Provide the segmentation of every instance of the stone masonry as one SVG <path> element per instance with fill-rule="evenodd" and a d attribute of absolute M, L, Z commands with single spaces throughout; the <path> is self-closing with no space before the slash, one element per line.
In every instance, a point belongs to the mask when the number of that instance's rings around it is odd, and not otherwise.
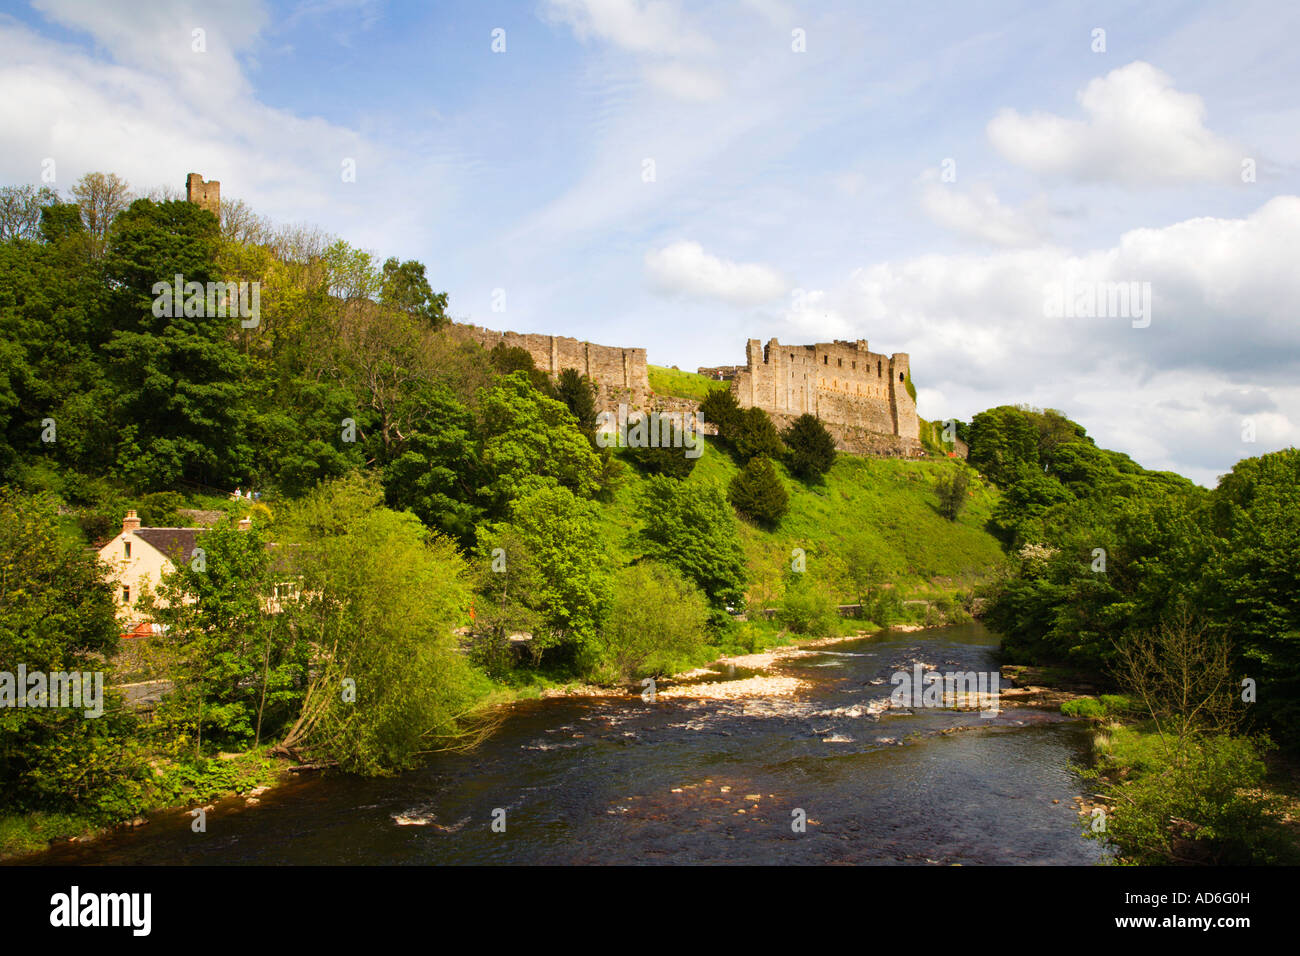
<path fill-rule="evenodd" d="M 456 323 L 453 332 L 470 338 L 489 350 L 499 343 L 523 349 L 529 353 L 538 369 L 557 376 L 565 368 L 572 368 L 591 378 L 598 388 L 597 402 L 601 408 L 614 409 L 621 402 L 634 409 L 646 406 L 651 397 L 645 349 L 606 346 L 562 336 L 492 330 L 472 325 Z"/>
<path fill-rule="evenodd" d="M 187 175 L 186 188 L 186 200 L 207 210 L 220 220 L 220 183 L 216 181 L 205 182 L 200 174 L 191 172 Z"/>
<path fill-rule="evenodd" d="M 774 337 L 763 347 L 758 339 L 748 339 L 746 350 L 747 365 L 732 377 L 732 391 L 741 407 L 760 407 L 775 417 L 790 418 L 809 412 L 828 424 L 843 426 L 845 433 L 893 436 L 886 449 L 880 448 L 873 452 L 908 455 L 924 452 L 919 440 L 919 424 L 914 401 L 906 388 L 910 357 L 905 353 L 886 355 L 869 351 L 867 340 L 839 341 L 809 345 L 783 345 Z"/>

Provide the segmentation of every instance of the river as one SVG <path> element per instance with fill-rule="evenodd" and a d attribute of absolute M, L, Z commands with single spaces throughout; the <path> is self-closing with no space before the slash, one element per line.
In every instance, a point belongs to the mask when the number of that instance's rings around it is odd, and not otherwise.
<path fill-rule="evenodd" d="M 516 704 L 496 734 L 471 754 L 436 754 L 424 768 L 381 780 L 309 775 L 268 792 L 255 807 L 235 797 L 208 814 L 206 833 L 195 833 L 184 810 L 156 814 L 148 825 L 84 844 L 60 844 L 30 862 L 53 864 L 449 864 L 457 863 L 1088 864 L 1103 858 L 1100 845 L 1081 836 L 1074 797 L 1087 789 L 1070 765 L 1086 758 L 1087 726 L 1041 709 L 1005 709 L 996 717 L 935 708 L 870 716 L 870 705 L 890 696 L 889 676 L 920 661 L 943 670 L 995 670 L 996 638 L 978 624 L 904 633 L 888 631 L 778 662 L 771 673 L 801 678 L 806 684 L 793 696 L 728 700 L 637 696 L 547 699 Z"/>

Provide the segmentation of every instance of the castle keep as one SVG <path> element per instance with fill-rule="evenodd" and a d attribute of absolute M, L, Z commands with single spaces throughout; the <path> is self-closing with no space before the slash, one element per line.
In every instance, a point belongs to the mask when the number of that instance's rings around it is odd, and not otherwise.
<path fill-rule="evenodd" d="M 905 352 L 886 355 L 869 351 L 867 340 L 839 341 L 809 345 L 783 345 L 774 337 L 763 347 L 758 339 L 748 339 L 746 350 L 747 365 L 728 376 L 725 369 L 708 370 L 732 380 L 732 391 L 741 407 L 760 407 L 782 422 L 808 412 L 829 425 L 845 426 L 838 438 L 847 445 L 846 438 L 865 432 L 895 437 L 896 441 L 874 444 L 891 446 L 893 453 L 911 453 L 920 450 L 918 418 L 915 403 L 907 388 L 909 357 Z"/>
<path fill-rule="evenodd" d="M 186 200 L 207 210 L 220 220 L 220 183 L 216 181 L 204 181 L 201 174 L 190 172 L 187 177 L 186 186 Z"/>

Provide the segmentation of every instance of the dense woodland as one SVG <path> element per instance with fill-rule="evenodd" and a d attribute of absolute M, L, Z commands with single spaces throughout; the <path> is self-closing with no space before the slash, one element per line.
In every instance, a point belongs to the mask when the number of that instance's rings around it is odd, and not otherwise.
<path fill-rule="evenodd" d="M 779 625 L 794 633 L 824 633 L 836 626 L 836 601 L 855 601 L 878 624 L 899 613 L 900 580 L 928 577 L 922 555 L 948 547 L 942 528 L 894 567 L 866 537 L 824 549 L 826 572 L 757 574 L 754 544 L 805 520 L 804 502 L 831 494 L 853 497 L 867 480 L 811 415 L 781 434 L 762 410 L 738 408 L 727 390 L 708 392 L 702 412 L 721 432 L 708 451 L 726 458 L 725 480 L 674 449 L 609 450 L 596 445 L 594 384 L 571 371 L 551 380 L 519 348 L 486 350 L 453 334 L 446 295 L 434 292 L 422 263 L 374 257 L 309 227 L 275 227 L 233 201 L 217 217 L 173 196 L 135 197 L 115 175 L 88 175 L 65 201 L 50 189 L 7 187 L 0 208 L 0 663 L 36 670 L 107 670 L 119 679 L 164 675 L 176 685 L 147 722 L 119 705 L 98 721 L 49 710 L 0 711 L 0 811 L 72 813 L 112 821 L 180 795 L 216 791 L 255 767 L 212 759 L 222 752 L 275 752 L 363 773 L 393 772 L 440 748 L 468 746 L 491 729 L 490 702 L 537 675 L 618 683 L 708 659 L 754 638 L 733 620 L 748 602 L 779 605 Z M 1160 729 L 1179 716 L 1177 743 L 1148 778 L 1193 803 L 1215 787 L 1226 815 L 1211 836 L 1258 859 L 1269 808 L 1241 805 L 1233 782 L 1261 776 L 1268 735 L 1294 742 L 1300 674 L 1300 455 L 1294 449 L 1241 461 L 1213 492 L 1098 448 L 1078 425 L 1058 413 L 1002 406 L 959 426 L 971 457 L 907 475 L 964 545 L 974 501 L 997 500 L 986 525 L 1007 553 L 987 563 L 988 622 L 1004 634 L 1009 659 L 1081 669 L 1113 683 Z M 224 509 L 228 518 L 202 536 L 204 559 L 166 579 L 152 617 L 167 629 L 129 659 L 121 651 L 112 590 L 91 549 L 114 535 L 131 507 L 150 525 L 181 525 L 185 506 Z M 187 282 L 259 282 L 260 310 L 255 326 L 199 307 L 157 316 L 155 285 L 179 276 Z M 1137 679 L 1153 648 L 1212 679 L 1182 686 Z M 1134 858 L 1166 839 L 1145 830 L 1189 809 L 1148 806 L 1130 813 Z M 1239 702 L 1243 677 L 1256 681 L 1257 703 Z M 630 495 L 641 520 L 622 529 Z M 531 634 L 523 653 L 510 637 Z"/>

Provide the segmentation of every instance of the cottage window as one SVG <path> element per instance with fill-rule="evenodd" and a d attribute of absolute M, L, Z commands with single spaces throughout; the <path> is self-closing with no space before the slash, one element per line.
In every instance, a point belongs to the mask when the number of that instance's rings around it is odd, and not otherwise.
<path fill-rule="evenodd" d="M 130 586 L 124 586 L 122 590 L 122 599 L 124 603 L 129 603 L 131 599 L 130 596 Z"/>
<path fill-rule="evenodd" d="M 131 542 L 127 540 L 123 542 L 124 546 L 124 557 L 129 559 L 131 556 Z"/>

